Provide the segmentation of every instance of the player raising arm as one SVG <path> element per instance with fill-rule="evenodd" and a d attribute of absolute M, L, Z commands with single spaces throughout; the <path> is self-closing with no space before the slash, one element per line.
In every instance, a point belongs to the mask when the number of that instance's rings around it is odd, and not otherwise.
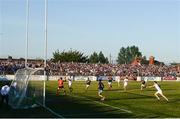
<path fill-rule="evenodd" d="M 148 87 L 150 88 L 155 87 L 157 91 L 154 95 L 155 95 L 158 100 L 160 100 L 160 97 L 159 99 L 158 94 L 162 96 L 167 102 L 169 100 L 165 97 L 167 96 L 164 96 L 161 89 L 159 84 L 155 81 L 154 80 L 154 85 Z"/>

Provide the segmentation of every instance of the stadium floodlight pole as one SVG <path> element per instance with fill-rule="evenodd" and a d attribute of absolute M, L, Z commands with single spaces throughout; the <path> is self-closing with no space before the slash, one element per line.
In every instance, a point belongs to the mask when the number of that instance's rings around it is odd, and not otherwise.
<path fill-rule="evenodd" d="M 29 0 L 26 0 L 26 44 L 25 57 L 25 68 L 27 68 L 27 64 L 28 54 L 28 47 L 29 43 L 28 45 L 29 41 Z"/>
<path fill-rule="evenodd" d="M 47 0 L 45 0 L 45 25 L 44 23 L 45 27 L 45 30 L 44 28 L 45 31 L 44 30 L 45 33 L 45 38 L 44 41 L 45 39 L 44 53 L 44 83 L 43 96 L 43 106 L 45 106 L 45 94 L 46 80 L 46 70 L 45 70 L 47 66 Z"/>

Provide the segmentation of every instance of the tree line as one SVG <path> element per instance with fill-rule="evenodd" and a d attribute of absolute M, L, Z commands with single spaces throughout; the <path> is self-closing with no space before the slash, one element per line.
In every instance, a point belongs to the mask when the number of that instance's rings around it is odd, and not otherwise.
<path fill-rule="evenodd" d="M 53 56 L 52 61 L 55 62 L 73 62 L 90 63 L 98 63 L 107 64 L 111 61 L 109 61 L 107 56 L 106 58 L 101 50 L 98 54 L 98 52 L 94 52 L 89 56 L 86 55 L 82 52 L 75 50 L 70 49 L 69 51 L 64 51 L 66 50 L 59 52 L 61 51 L 57 50 L 54 53 L 53 51 Z M 122 47 L 119 52 L 117 58 L 117 60 L 116 60 L 118 64 L 129 64 L 137 57 L 142 57 L 142 53 L 140 52 L 138 47 L 136 46 L 130 46 L 126 47 Z"/>

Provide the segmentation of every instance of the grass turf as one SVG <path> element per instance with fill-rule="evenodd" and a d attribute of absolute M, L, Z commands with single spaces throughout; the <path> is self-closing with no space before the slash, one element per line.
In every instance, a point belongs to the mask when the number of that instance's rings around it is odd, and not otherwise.
<path fill-rule="evenodd" d="M 73 82 L 73 91 L 71 95 L 68 89 L 67 82 L 65 82 L 65 87 L 68 95 L 64 95 L 61 91 L 59 96 L 56 96 L 57 81 L 46 81 L 46 106 L 50 108 L 50 109 L 66 118 L 79 117 L 109 117 L 113 117 L 144 118 L 148 118 L 152 117 L 159 118 L 169 118 L 174 117 L 172 118 L 180 117 L 180 82 L 160 82 L 164 95 L 170 100 L 167 103 L 162 97 L 160 101 L 158 101 L 153 94 L 157 91 L 154 88 L 146 89 L 142 91 L 140 89 L 140 83 L 132 81 L 128 83 L 128 88 L 126 92 L 123 91 L 123 86 L 121 82 L 120 87 L 118 87 L 116 82 L 113 82 L 113 86 L 112 90 L 108 90 L 108 86 L 107 82 L 104 82 L 105 86 L 103 93 L 106 97 L 105 101 L 101 101 L 97 94 L 97 82 L 92 82 L 87 92 L 85 92 L 85 82 Z M 0 117 L 57 117 L 42 107 L 32 109 L 20 110 L 14 110 L 4 104 L 0 108 Z M 148 82 L 148 85 L 152 85 L 152 82 Z"/>

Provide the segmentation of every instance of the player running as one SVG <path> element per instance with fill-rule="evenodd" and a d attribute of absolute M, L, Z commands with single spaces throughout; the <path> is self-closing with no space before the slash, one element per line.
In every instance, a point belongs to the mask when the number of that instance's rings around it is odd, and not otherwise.
<path fill-rule="evenodd" d="M 64 94 L 66 94 L 66 92 L 64 88 L 64 85 L 63 84 L 64 82 L 61 76 L 59 80 L 58 78 L 58 86 L 56 94 L 58 96 L 59 95 L 59 91 L 62 90 L 63 90 Z"/>
<path fill-rule="evenodd" d="M 91 81 L 88 76 L 88 79 L 86 81 L 86 91 L 87 91 L 91 83 Z"/>
<path fill-rule="evenodd" d="M 128 81 L 128 77 L 126 75 L 126 78 L 124 80 L 124 91 L 128 90 L 127 89 Z"/>
<path fill-rule="evenodd" d="M 147 84 L 146 86 L 146 81 L 143 80 L 141 83 L 141 89 L 142 91 L 145 87 L 146 89 Z"/>
<path fill-rule="evenodd" d="M 70 91 L 71 94 L 73 90 L 72 86 L 73 76 L 69 76 L 71 77 L 68 77 L 68 87 Z"/>
<path fill-rule="evenodd" d="M 98 94 L 98 96 L 101 97 L 101 101 L 103 101 L 105 98 L 106 97 L 102 95 L 103 89 L 104 89 L 104 85 L 100 79 L 98 85 L 98 91 L 99 89 Z"/>
<path fill-rule="evenodd" d="M 112 77 L 108 77 L 108 82 L 109 88 L 107 89 L 111 90 L 112 86 L 113 77 L 112 79 Z"/>
<path fill-rule="evenodd" d="M 169 101 L 163 94 L 159 84 L 155 81 L 154 80 L 154 85 L 153 86 L 149 86 L 149 88 L 154 87 L 156 88 L 157 92 L 154 94 L 159 101 L 160 99 L 160 97 L 159 99 L 158 94 L 162 96 L 166 101 Z"/>

